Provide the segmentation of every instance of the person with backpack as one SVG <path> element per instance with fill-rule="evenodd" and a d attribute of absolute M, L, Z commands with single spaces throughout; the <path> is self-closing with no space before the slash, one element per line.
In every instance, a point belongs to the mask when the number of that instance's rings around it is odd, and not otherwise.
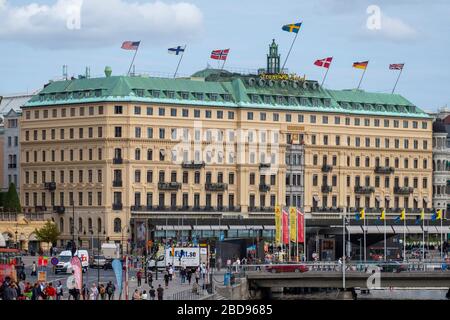
<path fill-rule="evenodd" d="M 156 294 L 156 292 L 153 286 L 151 286 L 149 291 L 149 295 L 151 300 L 155 300 Z"/>
<path fill-rule="evenodd" d="M 101 299 L 102 300 L 106 300 L 106 290 L 104 286 L 104 284 L 101 284 L 99 288 L 99 292 Z"/>
<path fill-rule="evenodd" d="M 141 287 L 142 276 L 142 272 L 141 269 L 139 269 L 136 275 L 137 279 L 137 286 L 140 287 Z"/>
<path fill-rule="evenodd" d="M 114 296 L 115 288 L 114 284 L 110 281 L 109 281 L 106 288 L 106 291 L 108 295 L 108 299 L 111 300 L 113 300 Z"/>

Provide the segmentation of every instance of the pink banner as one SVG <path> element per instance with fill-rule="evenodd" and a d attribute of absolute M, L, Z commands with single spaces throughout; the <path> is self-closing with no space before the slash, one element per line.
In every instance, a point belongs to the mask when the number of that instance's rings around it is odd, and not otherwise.
<path fill-rule="evenodd" d="M 304 242 L 304 214 L 299 210 L 297 210 L 297 231 L 298 233 L 297 238 L 297 242 L 302 243 Z"/>
<path fill-rule="evenodd" d="M 74 275 L 76 283 L 76 288 L 81 290 L 82 286 L 82 270 L 81 263 L 80 259 L 76 256 L 74 256 L 73 258 L 72 256 L 71 262 L 72 270 L 74 271 Z"/>
<path fill-rule="evenodd" d="M 289 244 L 288 218 L 288 214 L 283 208 L 282 219 L 282 228 L 283 244 Z"/>

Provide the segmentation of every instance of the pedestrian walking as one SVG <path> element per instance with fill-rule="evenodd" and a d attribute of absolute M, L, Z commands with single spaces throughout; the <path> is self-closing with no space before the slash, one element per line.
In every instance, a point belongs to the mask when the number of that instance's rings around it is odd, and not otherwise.
<path fill-rule="evenodd" d="M 186 275 L 189 285 L 191 284 L 192 276 L 192 270 L 190 268 L 187 270 L 187 274 Z"/>
<path fill-rule="evenodd" d="M 63 287 L 61 281 L 58 281 L 56 288 L 56 298 L 57 300 L 61 300 L 63 297 Z"/>
<path fill-rule="evenodd" d="M 184 284 L 186 279 L 186 271 L 183 267 L 180 271 L 181 284 Z"/>
<path fill-rule="evenodd" d="M 88 290 L 85 283 L 84 285 L 83 283 L 81 291 L 81 296 L 83 300 L 87 300 L 88 296 Z"/>
<path fill-rule="evenodd" d="M 153 278 L 152 272 L 149 272 L 148 277 L 148 283 L 150 287 L 152 286 Z"/>
<path fill-rule="evenodd" d="M 90 300 L 96 300 L 98 299 L 98 295 L 99 293 L 97 287 L 95 283 L 93 283 L 90 289 L 89 301 Z"/>
<path fill-rule="evenodd" d="M 53 286 L 52 282 L 50 282 L 47 287 L 46 287 L 44 291 L 47 298 L 47 300 L 56 300 L 57 292 L 55 288 Z"/>
<path fill-rule="evenodd" d="M 157 292 L 158 300 L 163 300 L 164 289 L 162 288 L 160 284 L 159 285 L 157 289 Z"/>
<path fill-rule="evenodd" d="M 139 292 L 138 289 L 135 289 L 134 294 L 133 292 L 132 300 L 140 300 L 140 296 L 141 297 Z"/>
<path fill-rule="evenodd" d="M 136 275 L 137 279 L 137 286 L 140 287 L 141 285 L 142 276 L 142 272 L 141 269 L 139 269 Z"/>
<path fill-rule="evenodd" d="M 156 291 L 153 286 L 151 286 L 149 291 L 149 295 L 151 300 L 155 300 L 156 292 Z"/>
<path fill-rule="evenodd" d="M 169 280 L 172 281 L 173 279 L 173 275 L 174 271 L 172 266 L 170 264 L 168 272 L 169 274 Z"/>
<path fill-rule="evenodd" d="M 198 267 L 195 272 L 195 279 L 197 284 L 199 283 L 200 275 L 200 271 Z"/>
<path fill-rule="evenodd" d="M 106 290 L 104 284 L 101 284 L 99 288 L 99 292 L 101 300 L 106 300 Z"/>
<path fill-rule="evenodd" d="M 37 267 L 35 261 L 33 261 L 31 268 L 31 276 L 36 276 L 37 274 Z"/>
<path fill-rule="evenodd" d="M 108 295 L 108 300 L 112 300 L 114 297 L 115 287 L 113 283 L 111 282 L 113 281 L 109 281 L 106 288 L 106 291 Z"/>
<path fill-rule="evenodd" d="M 147 290 L 143 290 L 141 297 L 141 300 L 148 300 L 148 295 L 146 291 Z"/>
<path fill-rule="evenodd" d="M 166 272 L 165 276 L 164 274 L 165 287 L 168 288 L 170 277 L 168 272 Z"/>

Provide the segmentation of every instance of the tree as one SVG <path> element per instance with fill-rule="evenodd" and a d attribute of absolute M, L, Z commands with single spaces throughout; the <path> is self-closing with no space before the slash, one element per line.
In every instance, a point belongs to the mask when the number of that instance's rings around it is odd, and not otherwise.
<path fill-rule="evenodd" d="M 4 199 L 4 201 L 3 205 L 5 210 L 8 210 L 12 212 L 21 212 L 21 207 L 19 197 L 15 186 L 14 183 L 10 183 L 9 188 Z"/>
<path fill-rule="evenodd" d="M 35 232 L 38 241 L 49 243 L 55 243 L 61 233 L 57 228 L 56 224 L 50 220 L 48 220 L 44 226 L 40 229 L 36 229 Z"/>

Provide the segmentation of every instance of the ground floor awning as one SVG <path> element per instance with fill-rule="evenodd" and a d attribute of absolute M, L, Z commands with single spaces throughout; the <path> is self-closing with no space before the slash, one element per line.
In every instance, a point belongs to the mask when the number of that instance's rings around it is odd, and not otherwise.
<path fill-rule="evenodd" d="M 402 225 L 403 226 L 392 226 L 393 229 L 396 234 L 399 234 L 408 233 L 408 231 L 407 227 L 406 227 Z"/>
<path fill-rule="evenodd" d="M 351 234 L 363 234 L 363 228 L 362 230 L 361 226 L 347 226 L 346 229 L 347 232 Z"/>
<path fill-rule="evenodd" d="M 228 225 L 212 225 L 211 228 L 213 230 L 228 230 Z"/>
<path fill-rule="evenodd" d="M 247 226 L 247 229 L 252 230 L 263 230 L 263 226 L 261 225 L 253 225 L 251 226 Z"/>
<path fill-rule="evenodd" d="M 194 228 L 192 229 L 197 230 L 211 230 L 211 226 L 199 226 L 197 225 L 192 227 Z"/>
<path fill-rule="evenodd" d="M 450 233 L 450 227 L 448 226 L 438 226 L 434 227 L 436 228 L 438 233 L 444 233 L 442 234 Z"/>
<path fill-rule="evenodd" d="M 170 225 L 166 225 L 168 226 L 157 226 L 156 229 L 159 230 L 174 230 L 174 226 Z"/>
<path fill-rule="evenodd" d="M 265 227 L 264 225 L 264 230 L 275 230 L 275 226 L 271 225 L 266 225 Z"/>
<path fill-rule="evenodd" d="M 440 233 L 436 228 L 435 226 L 425 226 L 424 228 L 425 232 L 434 234 L 435 233 Z"/>
<path fill-rule="evenodd" d="M 378 230 L 380 229 L 376 226 L 365 226 L 366 233 L 369 234 L 377 234 L 382 233 L 385 231 L 383 230 Z"/>
<path fill-rule="evenodd" d="M 423 230 L 421 226 L 407 226 L 408 232 L 408 233 L 415 234 L 419 234 L 423 233 Z"/>

